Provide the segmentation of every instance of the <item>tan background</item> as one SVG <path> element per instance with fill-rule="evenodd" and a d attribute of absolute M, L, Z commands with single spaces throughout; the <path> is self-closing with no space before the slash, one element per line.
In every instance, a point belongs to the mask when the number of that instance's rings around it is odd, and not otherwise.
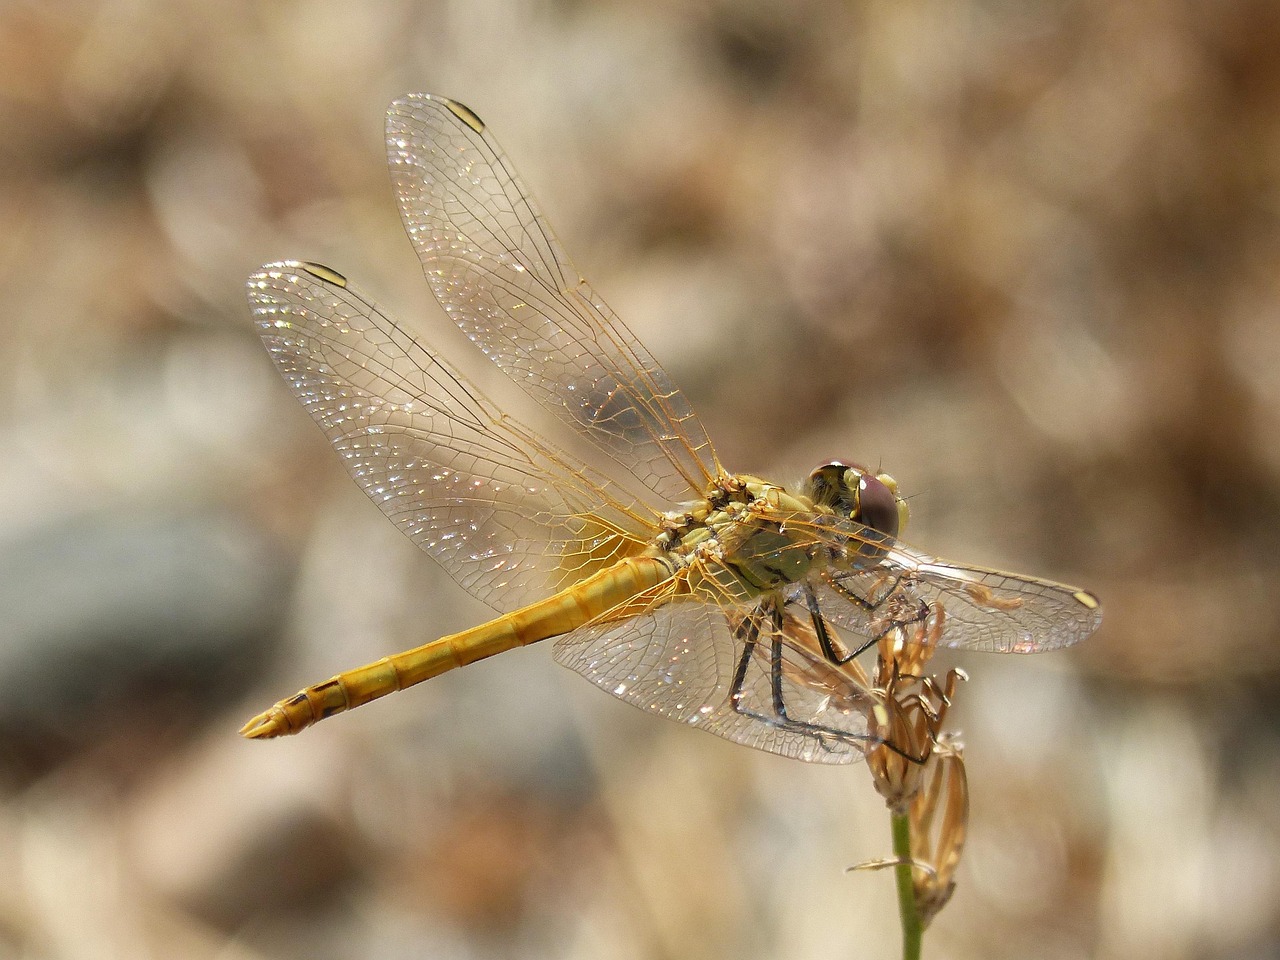
<path fill-rule="evenodd" d="M 1103 630 L 1081 649 L 1045 658 L 963 657 L 972 678 L 956 715 L 968 745 L 973 827 L 957 895 L 926 940 L 936 958 L 1270 958 L 1280 947 L 1280 742 L 1275 709 L 1280 663 L 1280 8 L 1273 3 L 736 2 L 586 3 L 90 0 L 5 5 L 0 25 L 0 958 L 892 958 L 898 949 L 890 877 L 842 870 L 888 852 L 888 821 L 863 768 L 810 769 L 642 715 L 553 666 L 547 649 L 516 652 L 280 743 L 242 743 L 234 731 L 249 714 L 307 682 L 473 622 L 486 614 L 377 514 L 273 372 L 252 331 L 241 285 L 261 261 L 299 256 L 333 263 L 454 356 L 470 349 L 431 301 L 395 213 L 381 148 L 382 111 L 395 94 L 426 89 L 464 100 L 489 122 L 539 196 L 583 270 L 682 383 L 731 466 L 791 480 L 833 455 L 884 465 L 914 497 L 910 540 L 930 551 L 1081 582 L 1108 604 Z"/>

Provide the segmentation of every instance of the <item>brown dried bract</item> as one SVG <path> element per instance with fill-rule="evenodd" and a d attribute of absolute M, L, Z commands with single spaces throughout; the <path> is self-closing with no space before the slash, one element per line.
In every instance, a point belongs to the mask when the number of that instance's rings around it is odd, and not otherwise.
<path fill-rule="evenodd" d="M 968 797 L 967 777 L 960 746 L 948 744 L 935 750 L 925 768 L 922 787 L 912 799 L 908 812 L 911 828 L 912 879 L 917 909 L 926 927 L 949 900 L 956 886 L 955 875 L 967 833 Z"/>
<path fill-rule="evenodd" d="M 867 755 L 876 788 L 896 815 L 907 815 L 910 827 L 912 884 L 919 918 L 926 926 L 948 901 L 955 887 L 955 875 L 967 831 L 968 787 L 960 742 L 942 730 L 959 683 L 967 678 L 963 671 L 951 669 L 941 681 L 925 672 L 942 634 L 946 613 L 935 603 L 925 619 L 909 632 L 900 627 L 880 642 L 873 689 L 881 701 L 876 708 L 882 742 Z"/>

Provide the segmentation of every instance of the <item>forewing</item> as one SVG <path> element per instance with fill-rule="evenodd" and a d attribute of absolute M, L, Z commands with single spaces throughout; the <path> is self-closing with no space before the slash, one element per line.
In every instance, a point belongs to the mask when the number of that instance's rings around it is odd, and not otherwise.
<path fill-rule="evenodd" d="M 732 610 L 686 598 L 661 605 L 627 621 L 586 625 L 556 643 L 555 658 L 610 693 L 642 709 L 707 730 L 732 741 L 764 751 L 811 762 L 844 763 L 861 758 L 869 747 L 866 714 L 871 701 L 837 669 L 809 658 L 802 646 L 782 637 L 779 685 L 789 723 L 775 712 L 771 642 L 775 635 L 774 621 L 763 607 Z M 754 650 L 744 651 L 744 628 L 749 622 L 756 632 Z M 731 693 L 741 690 L 736 706 Z"/>
<path fill-rule="evenodd" d="M 264 342 L 283 378 L 332 442 L 353 478 L 400 529 L 437 560 L 472 594 L 501 610 L 512 610 L 612 560 L 637 551 L 644 536 L 644 508 L 495 409 L 477 390 L 335 272 L 319 265 L 291 261 L 269 264 L 248 280 L 248 296 Z"/>
<path fill-rule="evenodd" d="M 551 407 L 596 449 L 666 503 L 679 503 L 701 495 L 719 469 L 710 442 L 690 406 L 653 357 L 578 273 L 503 151 L 479 119 L 461 103 L 417 93 L 392 103 L 387 120 L 388 155 L 402 218 L 434 294 L 450 316 L 485 353 L 536 400 Z"/>
<path fill-rule="evenodd" d="M 946 616 L 940 644 L 948 647 L 1002 653 L 1029 653 L 1061 648 L 1083 640 L 1097 629 L 1103 616 L 1099 600 L 1089 592 L 1052 581 L 932 558 L 890 538 L 864 528 L 844 545 L 845 561 L 810 579 L 824 615 L 838 625 L 872 641 L 897 627 L 909 627 L 922 621 L 931 603 L 939 603 Z"/>

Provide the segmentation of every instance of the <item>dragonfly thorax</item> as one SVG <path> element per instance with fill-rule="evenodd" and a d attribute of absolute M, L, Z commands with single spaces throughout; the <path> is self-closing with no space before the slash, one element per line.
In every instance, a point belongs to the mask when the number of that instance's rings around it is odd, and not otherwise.
<path fill-rule="evenodd" d="M 899 495 L 896 481 L 887 474 L 873 474 L 862 465 L 835 460 L 812 471 L 802 491 L 819 507 L 828 507 L 840 516 L 844 516 L 891 537 L 897 537 L 905 529 L 908 519 L 907 502 Z"/>
<path fill-rule="evenodd" d="M 798 537 L 788 528 L 788 521 L 798 517 L 812 517 L 816 505 L 806 497 L 793 495 L 781 487 L 748 475 L 722 477 L 709 489 L 705 499 L 688 504 L 681 510 L 665 514 L 656 544 L 677 569 L 697 567 L 701 575 L 715 581 L 720 591 L 747 599 L 798 581 L 809 573 L 821 551 L 813 537 Z"/>

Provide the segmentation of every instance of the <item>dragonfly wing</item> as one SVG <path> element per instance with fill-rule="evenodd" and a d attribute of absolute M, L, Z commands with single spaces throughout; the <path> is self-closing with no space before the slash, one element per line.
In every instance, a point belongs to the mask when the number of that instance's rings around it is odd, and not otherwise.
<path fill-rule="evenodd" d="M 341 455 L 350 474 L 380 508 L 410 538 L 439 561 L 470 593 L 502 610 L 516 609 L 612 560 L 636 552 L 645 538 L 644 509 L 620 496 L 602 480 L 499 412 L 459 373 L 421 346 L 409 333 L 327 267 L 297 262 L 269 264 L 248 280 L 248 296 L 265 345 L 281 374 Z"/>
<path fill-rule="evenodd" d="M 608 692 L 640 708 L 709 731 L 735 742 L 768 752 L 812 762 L 843 763 L 861 758 L 872 742 L 867 739 L 869 699 L 844 673 L 809 656 L 809 640 L 792 641 L 790 618 L 779 628 L 765 605 L 735 612 L 692 600 L 675 600 L 626 621 L 587 625 L 561 638 L 556 645 L 555 658 Z M 775 708 L 775 678 L 787 719 L 780 717 Z M 775 670 L 772 655 L 773 639 L 779 639 L 780 663 Z"/>
<path fill-rule="evenodd" d="M 498 143 L 469 109 L 453 101 L 417 93 L 393 102 L 387 120 L 388 155 L 403 221 L 436 298 L 469 338 L 538 402 L 547 405 L 617 467 L 653 492 L 664 503 L 678 503 L 702 494 L 719 469 L 711 444 L 687 401 L 652 356 L 578 273 Z"/>
<path fill-rule="evenodd" d="M 921 622 L 934 602 L 941 606 L 946 617 L 939 644 L 949 647 L 1000 653 L 1029 653 L 1061 648 L 1075 643 L 1095 632 L 1103 616 L 1099 600 L 1083 589 L 1033 577 L 944 561 L 919 552 L 895 540 L 865 530 L 862 537 L 848 544 L 849 555 L 861 553 L 851 569 L 834 568 L 810 581 L 825 616 L 840 627 L 873 641 L 896 627 L 910 627 Z"/>

